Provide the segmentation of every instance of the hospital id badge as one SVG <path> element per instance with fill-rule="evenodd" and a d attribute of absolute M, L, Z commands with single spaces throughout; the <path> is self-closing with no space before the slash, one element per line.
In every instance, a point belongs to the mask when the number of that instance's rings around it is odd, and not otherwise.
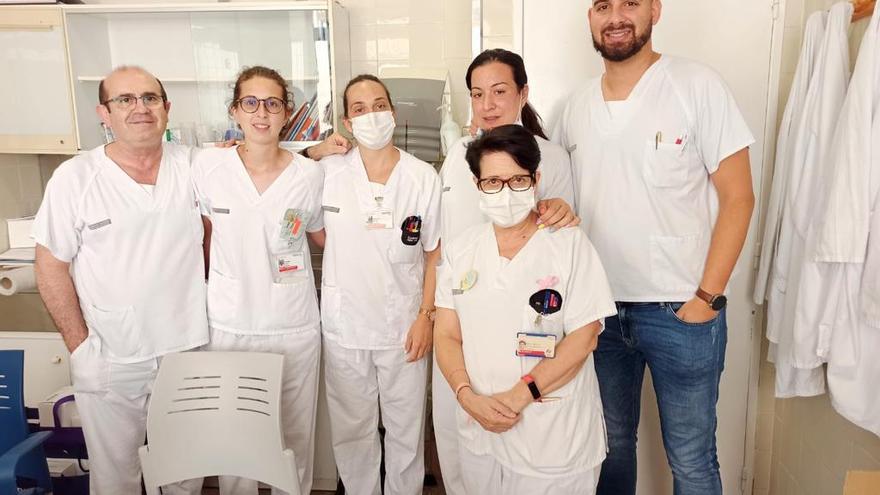
<path fill-rule="evenodd" d="M 282 253 L 274 255 L 275 269 L 275 279 L 276 283 L 283 283 L 285 280 L 297 278 L 307 277 L 307 275 L 304 252 L 298 252 Z"/>
<path fill-rule="evenodd" d="M 517 345 L 516 356 L 521 357 L 554 358 L 557 336 L 554 334 L 532 333 L 521 332 L 517 334 Z"/>
<path fill-rule="evenodd" d="M 379 207 L 369 212 L 366 219 L 366 228 L 369 230 L 374 230 L 393 229 L 393 213 L 391 209 Z"/>

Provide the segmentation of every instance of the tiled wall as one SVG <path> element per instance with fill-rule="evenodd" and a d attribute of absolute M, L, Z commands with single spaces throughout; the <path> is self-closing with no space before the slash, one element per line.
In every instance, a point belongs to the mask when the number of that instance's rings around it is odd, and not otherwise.
<path fill-rule="evenodd" d="M 880 470 L 880 438 L 850 423 L 833 410 L 828 395 L 811 398 L 775 399 L 773 395 L 775 376 L 773 366 L 766 362 L 766 343 L 765 339 L 759 381 L 759 394 L 754 495 L 839 495 L 842 491 L 847 470 Z M 831 0 L 788 0 L 786 8 L 779 113 L 780 120 L 796 68 L 803 36 L 803 30 L 807 17 L 816 10 L 829 8 L 835 2 Z M 854 58 L 867 22 L 863 21 L 854 26 L 850 35 L 852 53 Z"/>
<path fill-rule="evenodd" d="M 35 155 L 0 154 L 0 251 L 5 251 L 8 247 L 8 239 L 5 219 L 33 215 L 38 208 L 41 201 L 44 182 L 41 172 L 41 158 Z M 5 297 L 0 295 L 0 331 L 50 331 L 54 328 L 43 306 L 38 294 L 32 293 Z"/>
<path fill-rule="evenodd" d="M 482 0 L 482 10 L 483 16 L 482 23 L 483 37 L 483 49 L 498 48 L 513 50 L 513 20 L 514 2 L 519 0 Z"/>
<path fill-rule="evenodd" d="M 459 125 L 467 124 L 469 100 L 464 80 L 465 72 L 472 58 L 471 35 L 471 0 L 424 1 L 420 0 L 345 0 L 341 3 L 348 9 L 350 22 L 352 74 L 370 73 L 377 75 L 386 67 L 404 67 L 420 69 L 445 69 L 449 71 L 452 88 L 454 118 Z"/>

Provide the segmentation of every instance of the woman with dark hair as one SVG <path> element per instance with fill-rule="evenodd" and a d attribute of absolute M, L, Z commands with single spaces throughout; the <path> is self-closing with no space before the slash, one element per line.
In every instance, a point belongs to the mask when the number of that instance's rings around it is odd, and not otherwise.
<path fill-rule="evenodd" d="M 320 246 L 324 241 L 323 218 L 321 212 L 323 173 L 320 165 L 279 147 L 279 134 L 293 112 L 286 81 L 274 70 L 256 65 L 242 71 L 235 82 L 229 113 L 243 132 L 244 140 L 238 146 L 200 150 L 193 162 L 193 178 L 204 218 L 206 259 L 209 263 L 207 301 L 211 340 L 203 349 L 211 351 L 254 351 L 284 354 L 281 401 L 281 419 L 285 445 L 294 451 L 302 493 L 307 494 L 311 489 L 321 341 L 319 310 L 307 237 Z M 257 481 L 233 477 L 220 477 L 220 494 L 257 494 Z"/>
<path fill-rule="evenodd" d="M 466 83 L 471 95 L 472 122 L 479 134 L 504 125 L 519 124 L 537 141 L 541 154 L 540 162 L 535 164 L 543 176 L 536 189 L 538 221 L 552 230 L 562 227 L 576 225 L 577 220 L 572 212 L 573 198 L 573 186 L 568 153 L 558 145 L 547 140 L 538 115 L 528 102 L 529 87 L 523 59 L 515 53 L 501 49 L 485 50 L 473 60 L 466 73 Z M 465 149 L 474 138 L 465 137 L 451 147 L 440 172 L 443 184 L 441 236 L 445 244 L 452 241 L 470 227 L 488 220 L 479 210 L 480 193 L 474 182 L 465 158 Z M 460 480 L 454 419 L 455 401 L 435 364 L 433 374 L 433 417 L 438 453 L 446 489 L 451 495 L 460 495 L 464 493 Z"/>
<path fill-rule="evenodd" d="M 392 141 L 396 116 L 386 85 L 373 75 L 359 75 L 350 81 L 343 92 L 344 124 L 358 144 L 345 154 L 326 157 L 321 162 L 325 171 L 323 206 L 327 237 L 323 258 L 321 303 L 326 391 L 335 459 L 346 493 L 357 495 L 420 495 L 424 477 L 423 435 L 426 401 L 427 357 L 432 345 L 435 269 L 439 254 L 440 181 L 432 166 L 395 147 Z M 378 430 L 380 414 L 386 433 L 384 439 L 384 491 L 379 481 L 382 450 Z"/>
<path fill-rule="evenodd" d="M 592 356 L 604 318 L 617 312 L 599 256 L 581 229 L 572 228 L 553 233 L 538 227 L 535 190 L 543 178 L 538 166 L 542 155 L 534 137 L 521 126 L 507 125 L 491 129 L 467 146 L 466 157 L 471 178 L 479 192 L 478 207 L 488 221 L 468 228 L 463 234 L 443 245 L 443 262 L 438 269 L 436 297 L 435 356 L 449 389 L 462 407 L 457 409 L 458 460 L 465 493 L 503 494 L 548 493 L 561 494 L 594 494 L 600 468 L 605 455 L 604 421 Z"/>

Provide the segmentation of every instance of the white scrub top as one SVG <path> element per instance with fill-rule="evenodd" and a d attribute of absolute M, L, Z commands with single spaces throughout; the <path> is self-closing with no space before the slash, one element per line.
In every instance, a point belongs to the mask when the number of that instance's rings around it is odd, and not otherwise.
<path fill-rule="evenodd" d="M 323 168 L 315 162 L 296 154 L 289 164 L 263 193 L 259 194 L 237 152 L 236 146 L 231 148 L 202 150 L 194 159 L 193 178 L 204 214 L 210 218 L 212 225 L 210 264 L 207 301 L 210 327 L 237 334 L 264 335 L 315 330 L 321 324 L 309 248 L 305 233 L 320 231 L 324 225 L 320 207 L 323 184 Z M 281 255 L 300 262 L 299 267 L 280 274 L 278 265 Z M 300 222 L 293 237 L 282 235 L 288 215 Z"/>
<path fill-rule="evenodd" d="M 345 154 L 324 158 L 321 162 L 325 169 L 323 209 L 327 238 L 323 256 L 321 311 L 323 335 L 345 348 L 367 350 L 399 349 L 404 344 L 407 332 L 417 316 L 422 296 L 424 277 L 424 252 L 438 248 L 440 233 L 440 180 L 432 166 L 401 150 L 399 160 L 381 191 L 380 202 L 374 194 L 357 147 Z M 367 218 L 378 208 L 391 210 L 391 228 L 371 230 L 367 228 Z M 404 244 L 402 228 L 406 220 L 416 216 L 421 218 L 420 234 L 413 245 Z"/>
<path fill-rule="evenodd" d="M 59 260 L 71 263 L 74 283 L 89 333 L 98 337 L 110 360 L 121 363 L 133 363 L 202 345 L 209 339 L 205 310 L 204 264 L 202 250 L 203 230 L 197 201 L 192 186 L 189 148 L 165 143 L 154 192 L 149 193 L 106 156 L 102 146 L 63 162 L 48 182 L 44 199 L 34 222 L 33 237 Z"/>
<path fill-rule="evenodd" d="M 517 358 L 518 332 L 554 334 L 558 342 L 571 332 L 617 312 L 601 261 L 584 233 L 579 228 L 563 229 L 554 234 L 539 229 L 511 261 L 499 256 L 493 225 L 487 223 L 473 227 L 443 247 L 444 262 L 439 268 L 435 306 L 456 310 L 460 322 L 465 363 L 474 391 L 484 396 L 507 391 L 539 362 L 539 358 Z M 577 376 L 561 388 L 546 395 L 561 398 L 557 401 L 531 404 L 524 409 L 521 421 L 509 431 L 499 435 L 485 430 L 462 410 L 457 407 L 459 434 L 461 444 L 476 455 L 491 455 L 508 468 L 523 475 L 541 477 L 556 476 L 589 470 L 601 463 L 606 453 L 602 404 L 591 354 Z M 537 313 L 528 303 L 532 295 L 547 287 L 562 295 L 561 309 L 536 323 Z M 460 282 L 469 276 L 476 282 L 468 289 Z"/>
<path fill-rule="evenodd" d="M 717 193 L 709 178 L 725 158 L 752 144 L 754 140 L 728 88 L 719 75 L 707 67 L 692 61 L 663 55 L 642 77 L 616 115 L 623 117 L 613 119 L 602 94 L 601 77 L 592 80 L 568 101 L 555 137 L 571 154 L 577 208 L 582 224 L 607 268 L 615 300 L 639 302 L 690 300 L 700 282 L 718 209 Z"/>
<path fill-rule="evenodd" d="M 470 137 L 464 137 L 454 144 L 445 159 L 440 172 L 443 189 L 441 206 L 442 210 L 442 238 L 450 241 L 469 228 L 490 221 L 479 209 L 479 192 L 474 181 L 474 177 L 465 158 L 467 146 L 474 140 Z M 538 169 L 541 175 L 537 190 L 537 199 L 562 198 L 574 209 L 574 196 L 570 160 L 568 154 L 563 148 L 540 137 L 535 135 L 541 154 L 541 161 Z"/>

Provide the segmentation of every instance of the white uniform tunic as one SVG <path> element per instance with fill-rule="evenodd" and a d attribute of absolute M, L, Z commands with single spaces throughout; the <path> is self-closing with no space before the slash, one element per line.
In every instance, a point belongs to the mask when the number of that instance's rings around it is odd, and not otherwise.
<path fill-rule="evenodd" d="M 433 251 L 438 245 L 440 234 L 440 181 L 432 167 L 403 151 L 387 182 L 381 190 L 381 197 L 373 194 L 359 151 L 357 147 L 345 155 L 328 157 L 320 162 L 325 168 L 323 206 L 327 237 L 323 258 L 321 310 L 324 336 L 345 348 L 369 350 L 402 349 L 408 330 L 415 319 L 421 302 L 424 274 L 424 251 Z M 422 221 L 420 239 L 416 245 L 407 245 L 401 240 L 403 220 L 418 215 Z M 391 209 L 393 216 L 391 229 L 367 230 L 366 218 L 378 208 Z"/>
<path fill-rule="evenodd" d="M 386 430 L 384 447 L 385 477 L 384 494 L 415 495 L 422 492 L 424 473 L 423 431 L 428 357 L 408 363 L 403 349 L 406 337 L 418 314 L 424 284 L 424 252 L 436 249 L 439 243 L 440 181 L 433 167 L 403 151 L 385 185 L 370 183 L 359 150 L 355 148 L 345 155 L 328 157 L 321 162 L 325 169 L 323 208 L 327 235 L 322 268 L 322 329 L 326 341 L 324 347 L 325 376 L 334 452 L 341 479 L 351 495 L 378 495 L 380 491 L 380 465 L 382 454 L 378 432 L 379 412 Z M 418 236 L 409 235 L 404 243 L 403 225 L 412 226 L 416 216 L 422 221 Z M 391 228 L 371 230 L 367 228 L 368 218 L 377 226 L 389 218 Z"/>
<path fill-rule="evenodd" d="M 139 362 L 171 352 L 188 349 L 204 344 L 208 337 L 204 308 L 205 300 L 202 245 L 203 231 L 197 202 L 192 189 L 189 148 L 165 144 L 154 192 L 149 193 L 106 156 L 102 146 L 67 161 L 58 168 L 48 183 L 44 200 L 35 220 L 33 234 L 36 242 L 48 248 L 57 259 L 71 263 L 75 287 L 89 331 L 101 340 L 102 347 L 111 361 L 123 363 Z"/>
<path fill-rule="evenodd" d="M 323 182 L 323 167 L 299 155 L 294 155 L 290 163 L 262 194 L 258 193 L 237 152 L 234 148 L 202 150 L 194 159 L 193 177 L 204 215 L 210 218 L 212 225 L 210 267 L 207 302 L 212 341 L 202 349 L 212 351 L 242 351 L 279 353 L 285 356 L 281 399 L 283 432 L 286 445 L 295 451 L 301 493 L 309 493 L 312 485 L 314 448 L 314 433 L 318 391 L 320 348 L 320 318 L 306 232 L 317 232 L 323 228 L 321 205 Z M 221 476 L 220 483 L 221 493 L 257 493 L 257 481 Z M 280 256 L 301 262 L 299 266 L 282 274 L 278 269 Z"/>
<path fill-rule="evenodd" d="M 559 341 L 571 332 L 616 312 L 602 263 L 581 229 L 564 229 L 552 234 L 544 230 L 538 231 L 511 261 L 500 257 L 492 224 L 484 224 L 470 229 L 443 248 L 444 262 L 438 270 L 436 306 L 455 310 L 461 323 L 462 345 L 466 366 L 474 392 L 487 395 L 510 390 L 540 359 L 516 357 L 517 333 L 522 332 L 553 333 Z M 590 471 L 605 458 L 604 426 L 598 384 L 591 355 L 577 376 L 561 388 L 547 395 L 562 398 L 557 401 L 530 404 L 523 412 L 521 422 L 501 435 L 486 431 L 460 409 L 458 420 L 461 446 L 476 455 L 489 455 L 519 475 L 542 478 L 564 477 L 580 472 Z M 559 281 L 549 286 L 562 296 L 561 311 L 545 316 L 536 324 L 537 312 L 529 306 L 529 297 L 546 286 L 540 283 L 556 276 Z M 461 282 L 470 272 L 476 272 L 476 282 L 470 289 L 462 290 Z"/>
<path fill-rule="evenodd" d="M 463 137 L 452 146 L 440 171 L 443 190 L 441 206 L 442 214 L 441 238 L 450 241 L 472 226 L 488 222 L 488 218 L 479 210 L 479 192 L 474 181 L 474 177 L 465 158 L 466 146 L 474 140 L 470 137 Z M 465 495 L 465 490 L 461 478 L 455 414 L 458 404 L 435 362 L 433 373 L 432 399 L 434 431 L 446 493 L 453 495 Z M 574 209 L 573 187 L 569 154 L 557 144 L 535 136 L 541 152 L 541 161 L 538 169 L 541 175 L 536 194 L 539 199 L 562 198 Z"/>
<path fill-rule="evenodd" d="M 464 137 L 453 145 L 442 166 L 440 173 L 443 189 L 441 208 L 442 212 L 442 230 L 441 237 L 446 240 L 451 240 L 472 226 L 482 224 L 489 220 L 479 211 L 479 192 L 474 181 L 474 177 L 465 158 L 466 148 L 474 139 L 470 137 Z M 569 155 L 563 148 L 540 137 L 535 135 L 541 154 L 541 161 L 538 169 L 541 175 L 537 191 L 537 199 L 561 198 L 574 208 L 573 187 Z"/>
<path fill-rule="evenodd" d="M 155 187 L 149 192 L 106 156 L 103 146 L 68 160 L 57 169 L 47 185 L 45 197 L 34 222 L 33 237 L 58 259 L 72 264 L 73 281 L 90 335 L 70 355 L 71 376 L 89 454 L 92 494 L 105 495 L 140 492 L 141 472 L 137 450 L 145 441 L 147 404 L 161 355 L 197 347 L 208 341 L 202 247 L 203 230 L 190 175 L 190 149 L 165 143 Z"/>
<path fill-rule="evenodd" d="M 698 63 L 664 55 L 645 72 L 626 101 L 619 105 L 613 116 L 602 94 L 601 78 L 594 79 L 572 97 L 565 109 L 555 137 L 571 154 L 578 212 L 584 228 L 609 271 L 609 280 L 616 300 L 636 302 L 683 301 L 690 300 L 701 279 L 718 207 L 717 193 L 709 178 L 718 168 L 722 160 L 752 144 L 754 140 L 727 86 L 715 72 Z"/>
<path fill-rule="evenodd" d="M 224 149 L 208 149 L 199 153 L 194 162 L 194 179 L 202 204 L 203 213 L 210 218 L 212 225 L 210 268 L 208 287 L 208 315 L 211 328 L 239 334 L 262 335 L 299 332 L 319 329 L 320 320 L 306 232 L 318 232 L 324 227 L 321 206 L 323 182 L 323 168 L 298 154 L 262 195 L 258 193 L 237 152 L 237 147 Z M 277 267 L 278 256 L 285 253 L 303 261 L 300 269 L 291 271 L 291 277 L 280 279 Z M 295 237 L 289 240 L 281 234 L 288 211 L 301 223 Z"/>

